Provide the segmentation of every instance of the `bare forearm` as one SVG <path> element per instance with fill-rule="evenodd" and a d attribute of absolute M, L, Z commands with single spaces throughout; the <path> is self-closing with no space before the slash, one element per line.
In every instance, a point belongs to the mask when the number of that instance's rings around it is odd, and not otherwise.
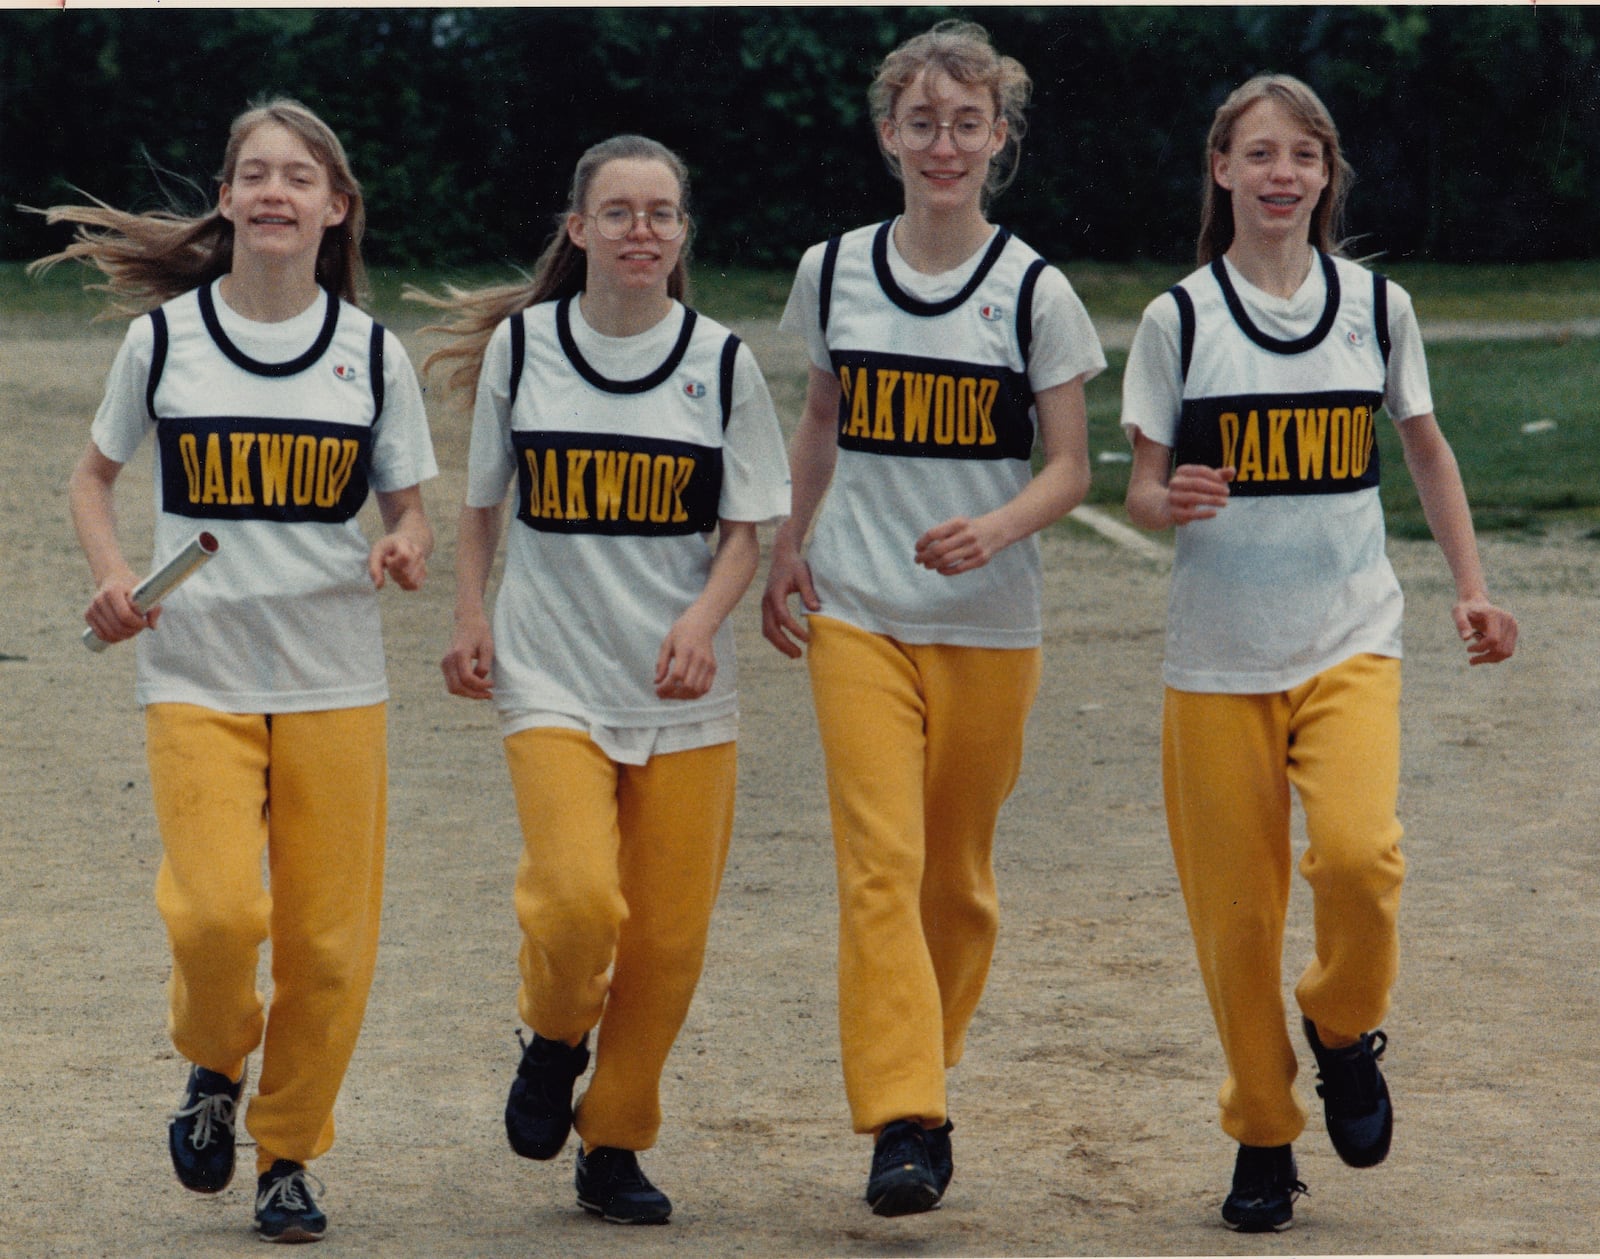
<path fill-rule="evenodd" d="M 462 508 L 458 522 L 455 563 L 456 581 L 455 617 L 458 622 L 465 617 L 482 616 L 489 575 L 499 538 L 502 508 L 498 506 L 481 508 L 468 506 Z"/>
<path fill-rule="evenodd" d="M 414 545 L 424 559 L 431 557 L 435 546 L 435 535 L 425 511 L 419 486 L 408 489 L 380 494 L 378 498 L 380 512 L 386 532 L 404 537 Z"/>
<path fill-rule="evenodd" d="M 722 521 L 719 527 L 719 542 L 704 589 L 692 606 L 695 613 L 714 631 L 729 616 L 749 587 L 759 566 L 759 546 L 754 523 Z"/>
<path fill-rule="evenodd" d="M 131 571 L 118 539 L 114 499 L 114 480 L 119 466 L 106 459 L 91 446 L 80 459 L 69 479 L 69 503 L 77 538 L 87 560 L 94 583 L 98 588 L 110 577 L 128 575 Z"/>

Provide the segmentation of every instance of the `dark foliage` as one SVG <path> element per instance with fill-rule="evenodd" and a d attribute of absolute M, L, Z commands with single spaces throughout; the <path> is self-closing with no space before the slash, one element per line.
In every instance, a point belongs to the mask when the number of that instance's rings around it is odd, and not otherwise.
<path fill-rule="evenodd" d="M 22 260 L 58 247 L 61 237 L 14 207 L 75 199 L 74 186 L 119 206 L 209 203 L 227 122 L 254 96 L 281 90 L 320 110 L 344 138 L 370 198 L 369 260 L 380 265 L 458 266 L 532 260 L 562 207 L 574 160 L 589 143 L 626 129 L 647 133 L 682 152 L 694 173 L 700 256 L 733 264 L 789 266 L 808 242 L 896 209 L 898 195 L 878 156 L 864 97 L 878 59 L 900 40 L 959 9 L 684 8 L 680 9 L 280 9 L 12 11 L 0 14 L 0 257 Z M 1590 256 L 1600 232 L 1600 8 L 1530 7 L 981 8 L 969 11 L 1034 75 L 1036 91 L 1021 176 L 994 213 L 1055 259 L 1184 259 L 1192 253 L 1203 138 L 1214 107 L 1230 87 L 1257 70 L 1278 69 L 1304 76 L 1328 101 L 1358 174 L 1350 221 L 1362 252 L 1453 261 L 1528 261 Z"/>

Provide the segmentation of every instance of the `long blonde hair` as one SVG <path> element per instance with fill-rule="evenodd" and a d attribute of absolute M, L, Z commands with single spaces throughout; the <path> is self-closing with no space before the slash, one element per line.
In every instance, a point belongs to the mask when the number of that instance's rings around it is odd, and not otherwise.
<path fill-rule="evenodd" d="M 34 261 L 27 271 L 38 274 L 63 261 L 80 261 L 99 270 L 109 282 L 90 286 L 109 295 L 107 314 L 137 315 L 228 273 L 232 264 L 234 227 L 216 208 L 195 217 L 171 209 L 137 213 L 118 210 L 91 196 L 92 205 L 56 205 L 41 212 L 49 223 L 67 222 L 78 225 L 72 243 L 59 252 Z M 364 299 L 367 279 L 359 247 L 365 230 L 364 197 L 338 136 L 315 114 L 300 102 L 281 96 L 255 102 L 232 122 L 218 182 L 232 183 L 242 145 L 257 128 L 268 123 L 279 124 L 302 141 L 316 162 L 326 170 L 332 188 L 350 203 L 343 222 L 324 231 L 316 265 L 317 284 L 354 304 Z"/>
<path fill-rule="evenodd" d="M 996 118 L 1008 124 L 1005 144 L 991 163 L 984 187 L 984 205 L 1005 189 L 1015 177 L 1026 127 L 1024 112 L 1031 95 L 1032 81 L 1018 60 L 997 53 L 985 28 L 975 22 L 949 18 L 901 44 L 885 57 L 869 90 L 869 105 L 875 128 L 891 118 L 900 95 L 924 70 L 938 70 L 959 84 L 988 90 L 994 103 Z M 903 178 L 898 161 L 879 144 L 887 165 L 897 180 Z"/>
<path fill-rule="evenodd" d="M 1235 227 L 1230 194 L 1217 185 L 1213 171 L 1213 155 L 1229 153 L 1237 121 L 1248 109 L 1266 98 L 1282 105 L 1302 129 L 1321 143 L 1330 178 L 1313 211 L 1308 229 L 1308 243 L 1329 254 L 1344 253 L 1343 214 L 1354 171 L 1342 155 L 1338 132 L 1330 114 L 1316 93 L 1302 81 L 1286 74 L 1261 74 L 1252 78 L 1233 91 L 1217 109 L 1208 137 L 1202 181 L 1201 219 L 1196 259 L 1202 266 L 1225 253 L 1233 240 Z"/>
<path fill-rule="evenodd" d="M 496 327 L 511 315 L 539 303 L 577 295 L 583 290 L 586 276 L 585 253 L 570 240 L 565 223 L 569 213 L 583 214 L 594 178 L 607 162 L 622 159 L 656 160 L 669 167 L 678 183 L 681 209 L 688 215 L 690 194 L 688 170 L 677 154 L 658 142 L 640 135 L 622 134 L 595 144 L 580 157 L 574 172 L 566 208 L 557 216 L 555 229 L 525 282 L 467 289 L 446 285 L 444 298 L 407 285 L 404 297 L 452 313 L 453 319 L 423 328 L 424 332 L 452 335 L 452 343 L 431 353 L 422 364 L 425 376 L 442 364 L 451 367 L 443 382 L 444 393 L 463 396 L 467 408 L 473 405 L 485 350 Z M 688 259 L 690 242 L 688 236 L 667 282 L 668 296 L 687 303 L 689 299 Z"/>

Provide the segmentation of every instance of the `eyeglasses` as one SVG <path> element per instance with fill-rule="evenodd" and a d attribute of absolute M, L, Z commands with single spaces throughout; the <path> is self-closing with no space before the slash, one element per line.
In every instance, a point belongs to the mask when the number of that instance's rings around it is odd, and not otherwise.
<path fill-rule="evenodd" d="M 977 152 L 985 147 L 993 134 L 993 124 L 984 117 L 973 115 L 960 118 L 953 122 L 937 122 L 930 117 L 914 116 L 895 124 L 895 129 L 905 147 L 914 151 L 926 150 L 934 144 L 940 130 L 948 130 L 956 147 L 965 152 Z"/>
<path fill-rule="evenodd" d="M 647 211 L 635 211 L 623 205 L 612 205 L 586 217 L 594 221 L 601 236 L 608 240 L 621 240 L 631 232 L 637 220 L 643 219 L 656 239 L 663 241 L 675 240 L 686 230 L 688 217 L 679 207 L 666 205 L 656 207 Z"/>

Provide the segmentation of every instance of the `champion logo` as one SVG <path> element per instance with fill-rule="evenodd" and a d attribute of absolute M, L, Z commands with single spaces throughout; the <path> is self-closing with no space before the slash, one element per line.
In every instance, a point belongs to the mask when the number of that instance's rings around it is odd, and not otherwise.
<path fill-rule="evenodd" d="M 1351 329 L 1347 334 L 1347 341 L 1353 347 L 1359 348 L 1363 346 L 1365 342 L 1365 338 L 1359 329 Z"/>
<path fill-rule="evenodd" d="M 705 397 L 707 393 L 706 387 L 702 382 L 696 381 L 690 381 L 685 384 L 683 388 L 684 393 L 689 397 L 695 399 L 700 399 Z"/>
<path fill-rule="evenodd" d="M 984 304 L 979 309 L 979 313 L 982 318 L 987 321 L 994 322 L 1000 321 L 1004 316 L 1002 309 L 998 306 L 993 304 Z"/>
<path fill-rule="evenodd" d="M 340 381 L 354 381 L 359 375 L 357 368 L 348 364 L 341 363 L 333 366 L 333 373 Z"/>

